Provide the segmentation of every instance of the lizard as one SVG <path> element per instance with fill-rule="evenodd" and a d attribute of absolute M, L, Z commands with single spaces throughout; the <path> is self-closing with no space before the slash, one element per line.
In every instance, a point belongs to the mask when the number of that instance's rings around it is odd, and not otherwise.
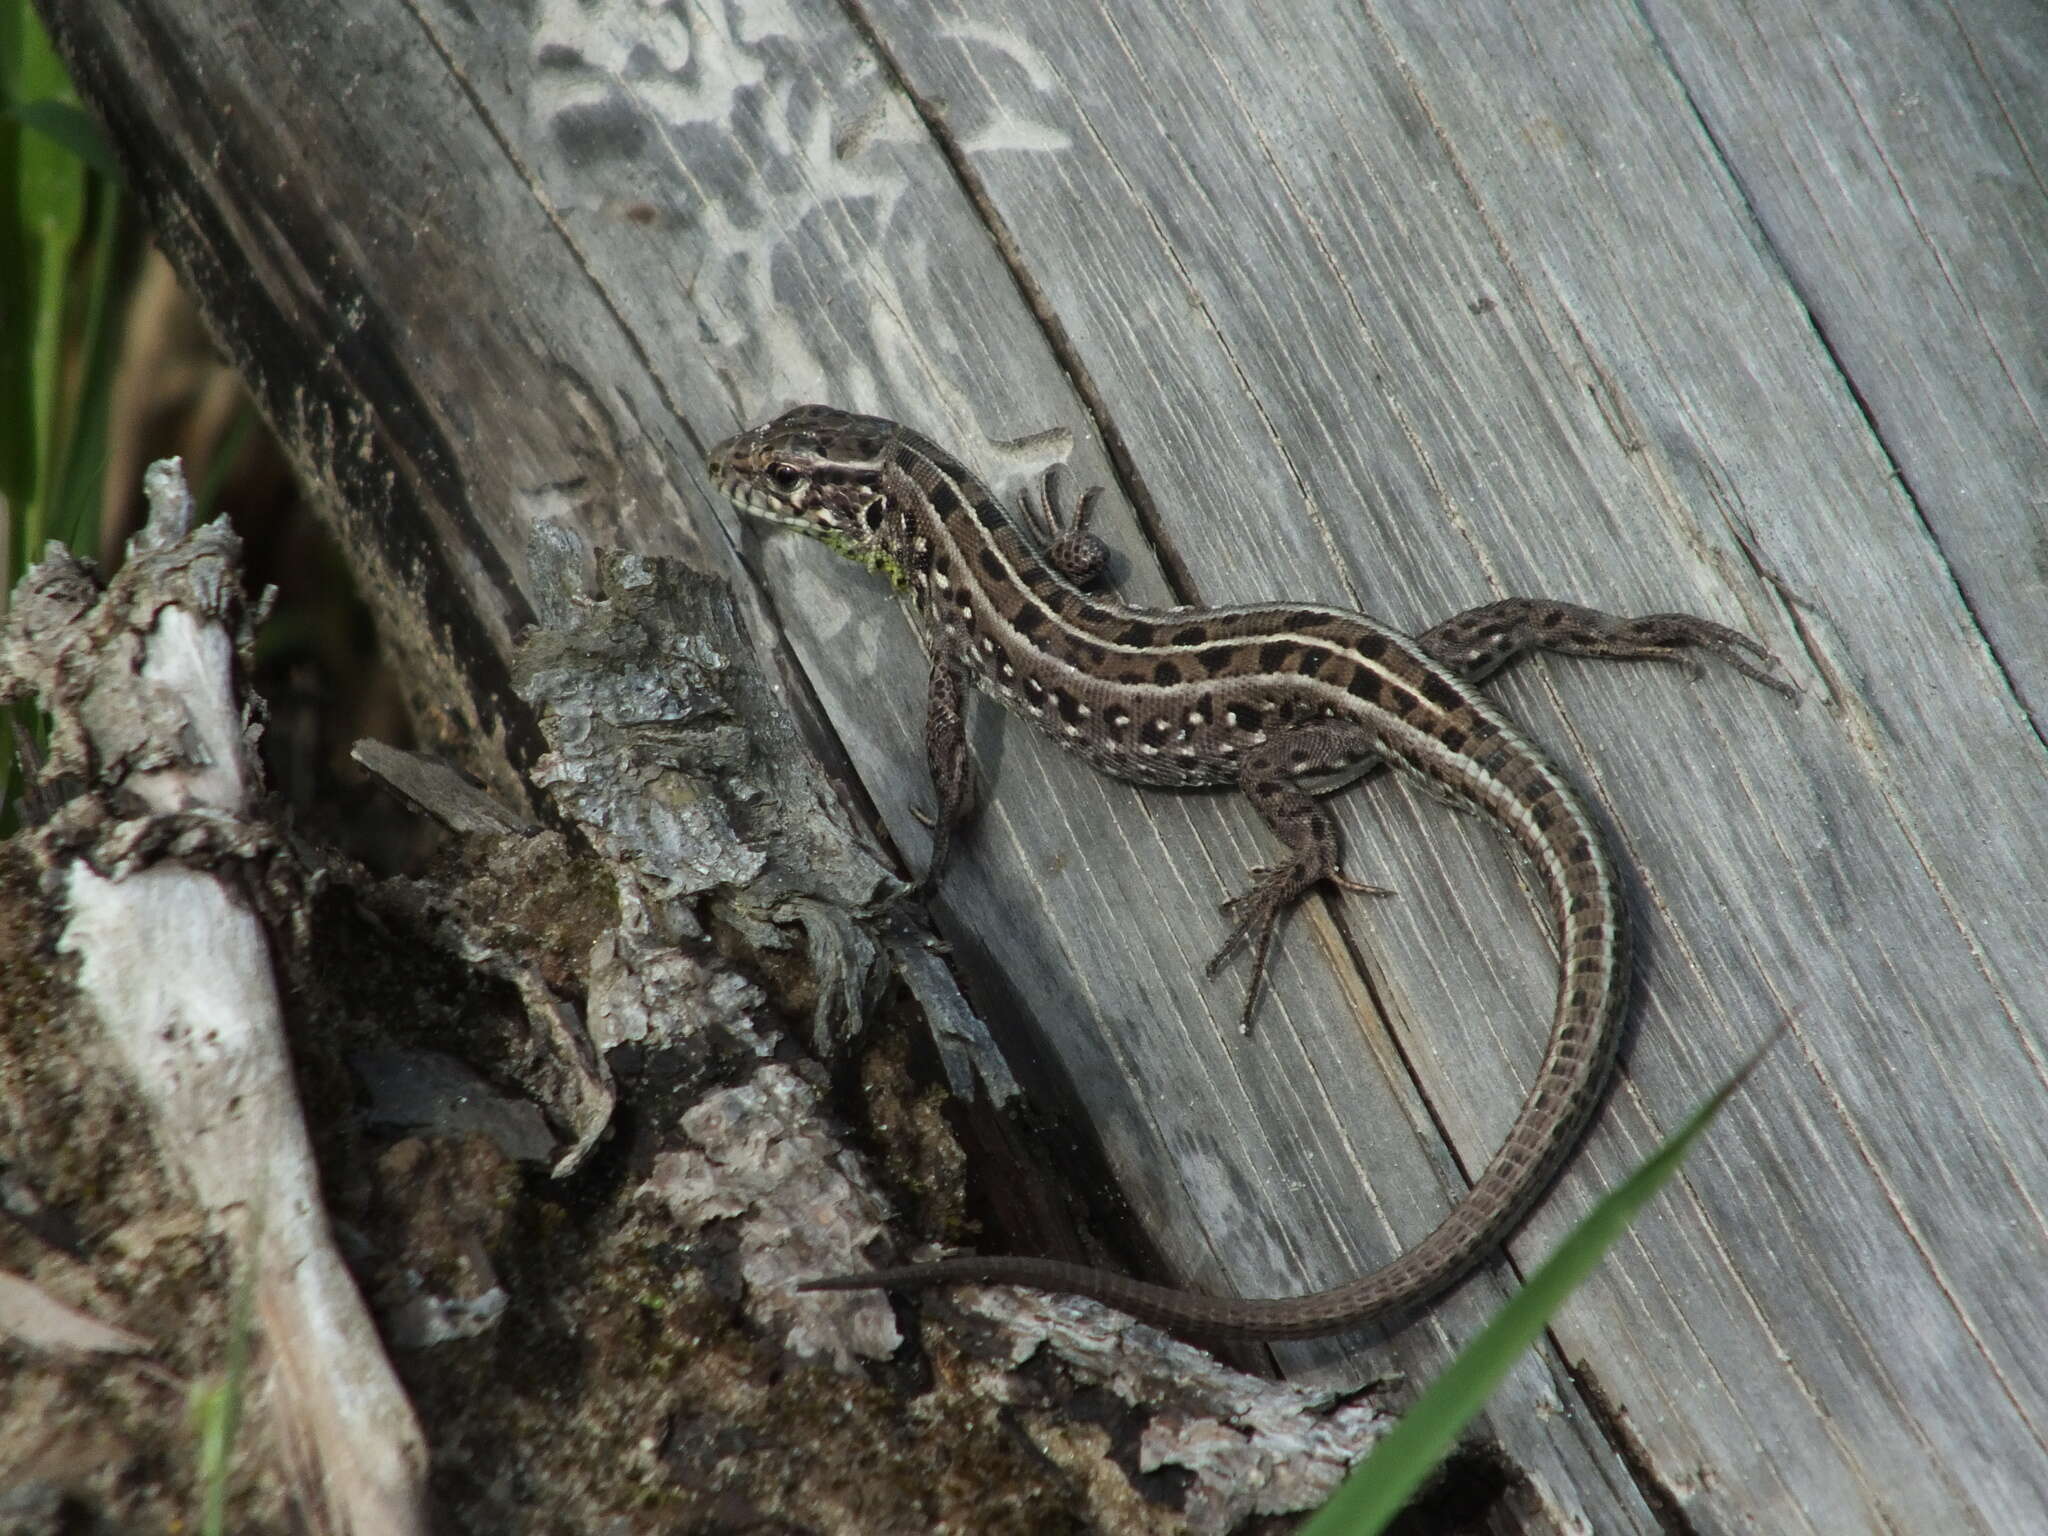
<path fill-rule="evenodd" d="M 1700 617 L 1672 612 L 1628 619 L 1561 602 L 1511 597 L 1473 608 L 1412 637 L 1360 613 L 1290 602 L 1172 610 L 1133 607 L 1093 593 L 1109 554 L 1087 525 L 1101 487 L 1065 508 L 1054 469 L 1016 517 L 954 457 L 915 431 L 883 418 L 807 404 L 716 444 L 706 455 L 712 482 L 744 512 L 810 536 L 891 581 L 930 662 L 924 746 L 937 800 L 927 872 L 913 890 L 933 888 L 974 797 L 963 701 L 970 682 L 1105 773 L 1152 788 L 1236 787 L 1286 850 L 1222 908 L 1232 925 L 1207 974 L 1250 947 L 1250 978 L 1241 1021 L 1247 1028 L 1281 917 L 1317 885 L 1386 895 L 1343 874 L 1335 822 L 1321 796 L 1385 764 L 1456 806 L 1490 816 L 1533 863 L 1555 924 L 1560 977 L 1547 1049 L 1502 1145 L 1433 1231 L 1383 1266 L 1330 1289 L 1293 1297 L 1243 1300 L 1169 1288 L 1100 1269 L 1044 1258 L 966 1256 L 805 1281 L 802 1290 L 913 1289 L 960 1283 L 1012 1284 L 1090 1297 L 1167 1330 L 1198 1338 L 1269 1340 L 1321 1337 L 1418 1308 L 1466 1275 L 1511 1232 L 1566 1162 L 1603 1095 L 1617 1055 L 1630 972 L 1622 886 L 1597 821 L 1564 775 L 1477 686 L 1522 653 L 1687 661 L 1694 648 L 1795 699 L 1796 691 L 1765 669 L 1777 660 L 1750 636 Z"/>

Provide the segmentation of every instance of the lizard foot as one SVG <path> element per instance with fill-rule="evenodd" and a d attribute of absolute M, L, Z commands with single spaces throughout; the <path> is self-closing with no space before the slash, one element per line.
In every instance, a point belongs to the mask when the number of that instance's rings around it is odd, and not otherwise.
<path fill-rule="evenodd" d="M 1253 868 L 1251 888 L 1221 905 L 1222 913 L 1235 920 L 1233 928 L 1205 968 L 1205 976 L 1212 978 L 1241 949 L 1251 944 L 1252 968 L 1240 1017 L 1240 1030 L 1247 1034 L 1280 920 L 1316 883 L 1326 880 L 1348 892 L 1381 897 L 1393 896 L 1392 890 L 1353 880 L 1310 853 L 1283 864 Z"/>
<path fill-rule="evenodd" d="M 1087 527 L 1105 490 L 1100 486 L 1090 487 L 1071 505 L 1065 498 L 1065 467 L 1056 463 L 1045 470 L 1036 499 L 1028 489 L 1020 496 L 1020 507 L 1048 563 L 1071 583 L 1083 589 L 1094 587 L 1107 571 L 1110 555 L 1107 545 Z"/>

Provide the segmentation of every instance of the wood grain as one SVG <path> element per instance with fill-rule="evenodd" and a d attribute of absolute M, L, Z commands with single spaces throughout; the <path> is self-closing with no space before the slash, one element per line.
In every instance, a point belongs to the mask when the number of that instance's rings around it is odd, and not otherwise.
<path fill-rule="evenodd" d="M 1622 611 L 1690 610 L 1745 628 L 1784 655 L 1808 698 L 1799 711 L 1729 673 L 1536 661 L 1497 691 L 1608 815 L 1636 893 L 1641 981 L 1624 1077 L 1581 1156 L 1511 1249 L 1528 1265 L 1788 1012 L 1795 1032 L 1498 1400 L 1486 1426 L 1558 1525 L 1807 1531 L 2019 1530 L 2048 1502 L 2048 1368 L 2034 1344 L 2048 1300 L 2048 986 L 2043 983 L 2043 687 L 2045 288 L 2048 19 L 2018 0 L 1955 15 L 1841 3 L 1767 15 L 1731 4 L 1302 7 L 889 4 L 695 9 L 536 5 L 529 30 L 458 6 L 371 1 L 272 33 L 214 7 L 137 4 L 54 19 L 130 154 L 144 198 L 303 461 L 389 549 L 371 584 L 451 730 L 521 742 L 497 669 L 522 614 L 525 531 L 540 516 L 725 571 L 802 664 L 789 695 L 919 863 L 921 659 L 862 574 L 739 529 L 696 466 L 705 442 L 802 398 L 901 416 L 1010 489 L 1058 456 L 1113 488 L 1105 518 L 1126 595 L 1173 602 L 1290 597 L 1349 603 L 1411 628 L 1502 594 L 1547 594 Z M 1090 1130 L 1144 1233 L 1178 1279 L 1269 1294 L 1331 1283 L 1423 1234 L 1499 1139 L 1542 1044 L 1551 963 L 1518 875 L 1489 831 L 1387 782 L 1342 797 L 1351 871 L 1400 895 L 1319 905 L 1291 924 L 1252 1039 L 1236 1035 L 1237 977 L 1197 979 L 1223 928 L 1213 908 L 1267 852 L 1266 836 L 1230 798 L 1145 795 L 1099 779 L 986 710 L 974 722 L 986 811 L 936 906 L 963 976 L 1036 1093 Z M 1289 1372 L 1340 1383 L 1395 1367 L 1425 1377 L 1504 1293 L 1504 1267 L 1401 1335 L 1278 1351 Z"/>

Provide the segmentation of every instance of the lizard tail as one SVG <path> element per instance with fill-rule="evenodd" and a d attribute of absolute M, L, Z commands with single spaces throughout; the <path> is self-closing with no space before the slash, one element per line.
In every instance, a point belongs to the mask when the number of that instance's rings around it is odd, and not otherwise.
<path fill-rule="evenodd" d="M 1174 1333 L 1201 1339 L 1273 1341 L 1322 1337 L 1386 1320 L 1427 1302 L 1464 1277 L 1509 1234 L 1557 1174 L 1605 1091 L 1617 1050 L 1629 968 L 1618 886 L 1588 813 L 1555 771 L 1502 726 L 1516 747 L 1489 787 L 1492 810 L 1536 863 L 1553 909 L 1562 962 L 1553 1025 L 1543 1060 L 1503 1143 L 1471 1188 L 1433 1231 L 1387 1264 L 1338 1287 L 1293 1297 L 1266 1299 L 1227 1298 L 1152 1284 L 1110 1271 L 1051 1259 L 965 1256 L 804 1282 L 800 1291 L 911 1290 L 966 1283 L 1017 1285 L 1086 1296 Z"/>

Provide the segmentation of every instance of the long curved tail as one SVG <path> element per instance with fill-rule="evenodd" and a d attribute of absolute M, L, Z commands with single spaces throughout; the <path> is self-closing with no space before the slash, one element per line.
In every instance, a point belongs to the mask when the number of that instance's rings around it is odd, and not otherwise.
<path fill-rule="evenodd" d="M 1422 1304 L 1460 1280 L 1506 1237 L 1558 1173 L 1604 1093 L 1617 1051 L 1628 982 L 1628 957 L 1619 890 L 1593 820 L 1573 792 L 1539 755 L 1502 726 L 1503 749 L 1485 783 L 1457 786 L 1505 826 L 1536 864 L 1552 907 L 1560 955 L 1560 979 L 1548 1049 L 1504 1141 L 1473 1185 L 1433 1231 L 1387 1264 L 1338 1287 L 1290 1298 L 1235 1299 L 1161 1286 L 1087 1266 L 1027 1257 L 962 1257 L 805 1282 L 804 1291 L 925 1288 L 958 1283 L 1009 1284 L 1087 1296 L 1169 1331 L 1203 1339 L 1285 1340 L 1318 1337 L 1366 1325 Z"/>

